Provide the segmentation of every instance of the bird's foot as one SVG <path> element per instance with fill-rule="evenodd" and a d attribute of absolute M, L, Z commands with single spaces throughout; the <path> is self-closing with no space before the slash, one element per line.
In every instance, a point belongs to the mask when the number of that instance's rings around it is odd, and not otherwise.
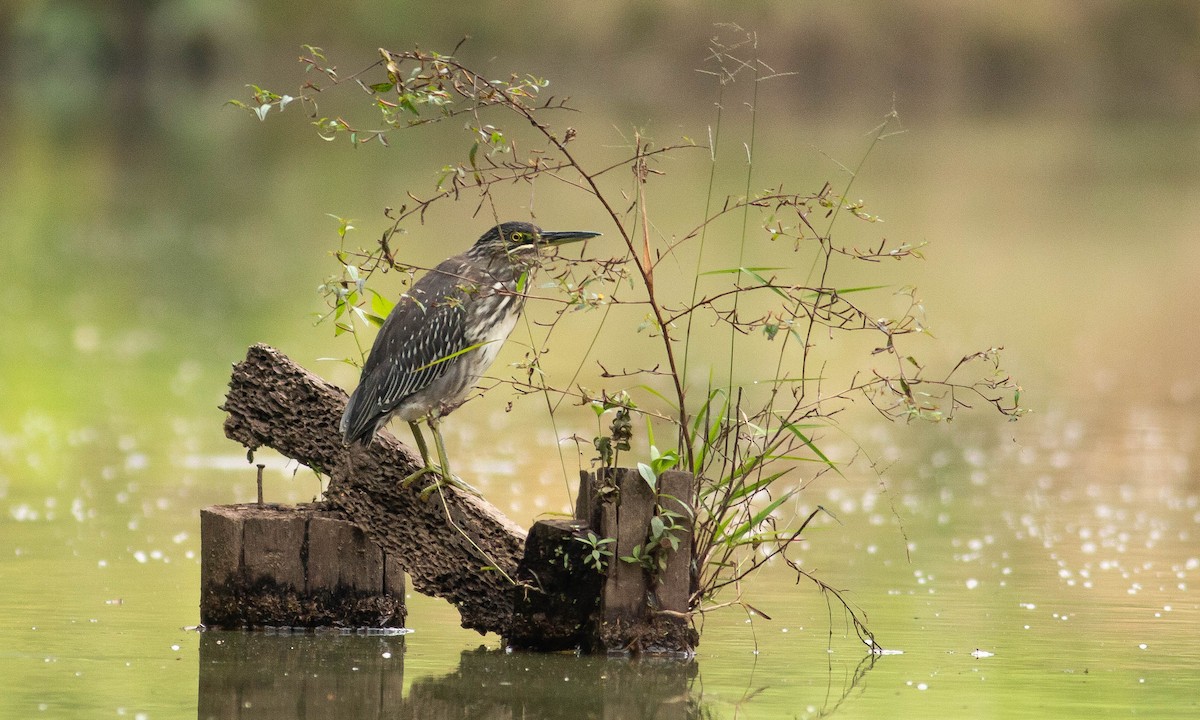
<path fill-rule="evenodd" d="M 400 486 L 406 488 L 415 481 L 428 474 L 435 473 L 442 476 L 441 469 L 431 465 L 426 465 L 405 477 L 400 483 Z"/>
<path fill-rule="evenodd" d="M 434 466 L 427 466 L 417 470 L 401 481 L 401 487 L 407 487 L 413 482 L 427 475 L 435 476 L 432 482 L 420 492 L 419 498 L 424 502 L 436 490 L 440 487 L 448 485 L 481 498 L 483 497 L 478 490 L 458 477 L 444 473 L 441 468 Z"/>

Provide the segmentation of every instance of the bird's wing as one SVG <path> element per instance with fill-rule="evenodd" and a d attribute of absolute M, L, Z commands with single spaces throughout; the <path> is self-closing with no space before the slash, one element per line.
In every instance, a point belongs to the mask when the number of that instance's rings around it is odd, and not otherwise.
<path fill-rule="evenodd" d="M 359 385 L 352 395 L 342 420 L 342 432 L 347 442 L 373 435 L 376 425 L 404 400 L 443 375 L 451 367 L 446 359 L 472 347 L 465 333 L 466 317 L 464 302 L 471 291 L 470 284 L 440 266 L 421 279 L 397 302 L 377 336 L 362 373 Z"/>

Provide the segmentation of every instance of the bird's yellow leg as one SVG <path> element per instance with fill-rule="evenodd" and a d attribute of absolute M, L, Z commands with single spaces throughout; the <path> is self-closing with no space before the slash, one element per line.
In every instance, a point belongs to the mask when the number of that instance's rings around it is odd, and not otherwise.
<path fill-rule="evenodd" d="M 440 472 L 440 470 L 431 464 L 428 452 L 428 448 L 418 423 L 410 420 L 409 424 L 422 459 L 423 463 L 423 467 L 410 474 L 402 480 L 401 485 L 405 487 L 421 477 L 432 472 Z M 440 446 L 440 436 L 438 436 L 438 442 Z M 439 452 L 443 452 L 440 447 L 439 448 Z"/>
<path fill-rule="evenodd" d="M 450 469 L 444 443 L 437 420 L 432 416 L 426 420 L 433 434 L 441 468 L 441 473 L 443 480 L 447 483 L 453 483 L 453 476 Z"/>
<path fill-rule="evenodd" d="M 430 417 L 427 421 L 433 434 L 440 464 L 440 470 L 431 467 L 428 472 L 438 472 L 441 476 L 443 482 L 480 497 L 482 497 L 477 490 L 451 473 L 447 455 L 437 419 Z M 421 493 L 421 498 L 424 499 L 442 483 L 435 483 Z"/>

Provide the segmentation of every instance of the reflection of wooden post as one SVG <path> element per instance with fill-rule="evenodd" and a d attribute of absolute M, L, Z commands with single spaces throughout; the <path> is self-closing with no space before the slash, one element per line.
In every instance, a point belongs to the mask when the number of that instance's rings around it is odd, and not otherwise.
<path fill-rule="evenodd" d="M 399 636 L 320 634 L 288 634 L 207 632 L 200 634 L 197 716 L 200 720 L 230 720 L 238 718 L 381 718 L 402 717 L 397 712 L 403 705 L 405 637 Z"/>
<path fill-rule="evenodd" d="M 522 655 L 468 650 L 441 663 L 424 656 L 420 672 L 405 677 L 405 637 L 328 634 L 204 633 L 199 635 L 198 720 L 226 720 L 257 718 L 399 719 L 546 720 L 562 718 L 688 720 L 713 716 L 713 710 L 703 708 L 691 690 L 698 668 L 696 663 L 577 658 L 562 654 Z"/>
<path fill-rule="evenodd" d="M 214 506 L 201 511 L 201 623 L 209 627 L 285 626 L 290 627 L 399 627 L 405 622 L 403 571 L 395 558 L 388 556 L 357 527 L 337 514 L 310 506 L 251 505 Z"/>

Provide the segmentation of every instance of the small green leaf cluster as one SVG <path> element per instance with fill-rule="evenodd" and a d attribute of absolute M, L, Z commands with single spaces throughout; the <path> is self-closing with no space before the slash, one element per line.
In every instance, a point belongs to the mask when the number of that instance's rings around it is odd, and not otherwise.
<path fill-rule="evenodd" d="M 607 562 L 613 555 L 613 551 L 605 547 L 616 542 L 615 538 L 599 537 L 592 531 L 588 531 L 585 537 L 575 537 L 574 540 L 586 546 L 587 552 L 584 558 L 585 564 L 603 575 L 607 570 Z"/>
<path fill-rule="evenodd" d="M 281 112 L 292 102 L 297 99 L 289 95 L 276 93 L 252 84 L 247 86 L 252 89 L 253 105 L 234 99 L 229 100 L 226 104 L 251 112 L 261 121 L 265 121 L 270 108 L 275 107 Z"/>
<path fill-rule="evenodd" d="M 612 411 L 613 415 L 608 434 L 599 434 L 593 438 L 593 444 L 598 454 L 596 459 L 602 467 L 615 468 L 620 451 L 630 451 L 633 434 L 632 420 L 630 413 L 636 407 L 625 391 L 611 398 L 605 396 L 599 400 L 594 400 L 589 404 L 596 416 L 599 431 L 601 419 L 606 413 Z"/>
<path fill-rule="evenodd" d="M 366 326 L 380 327 L 394 306 L 394 302 L 367 284 L 369 271 L 364 271 L 359 261 L 363 259 L 363 253 L 348 251 L 345 246 L 348 233 L 354 229 L 352 220 L 330 215 L 338 224 L 339 249 L 333 253 L 339 268 L 339 273 L 326 279 L 318 288 L 318 292 L 330 310 L 317 316 L 316 324 L 333 321 L 335 337 L 349 333 L 355 340 L 360 357 L 364 357 L 364 345 L 358 333 L 359 329 Z M 355 366 L 362 364 L 360 360 L 347 358 L 342 361 Z"/>
<path fill-rule="evenodd" d="M 639 473 L 649 486 L 652 491 L 658 492 L 658 478 L 664 472 L 675 467 L 680 461 L 678 452 L 674 450 L 661 451 L 652 443 L 649 448 L 650 454 L 650 463 L 638 462 L 637 467 Z"/>
<path fill-rule="evenodd" d="M 685 517 L 676 512 L 664 509 L 660 503 L 655 514 L 651 519 L 649 531 L 646 541 L 633 547 L 630 554 L 619 558 L 624 562 L 639 565 L 653 577 L 659 578 L 666 569 L 669 554 L 678 550 L 686 530 L 686 525 L 682 522 Z"/>

